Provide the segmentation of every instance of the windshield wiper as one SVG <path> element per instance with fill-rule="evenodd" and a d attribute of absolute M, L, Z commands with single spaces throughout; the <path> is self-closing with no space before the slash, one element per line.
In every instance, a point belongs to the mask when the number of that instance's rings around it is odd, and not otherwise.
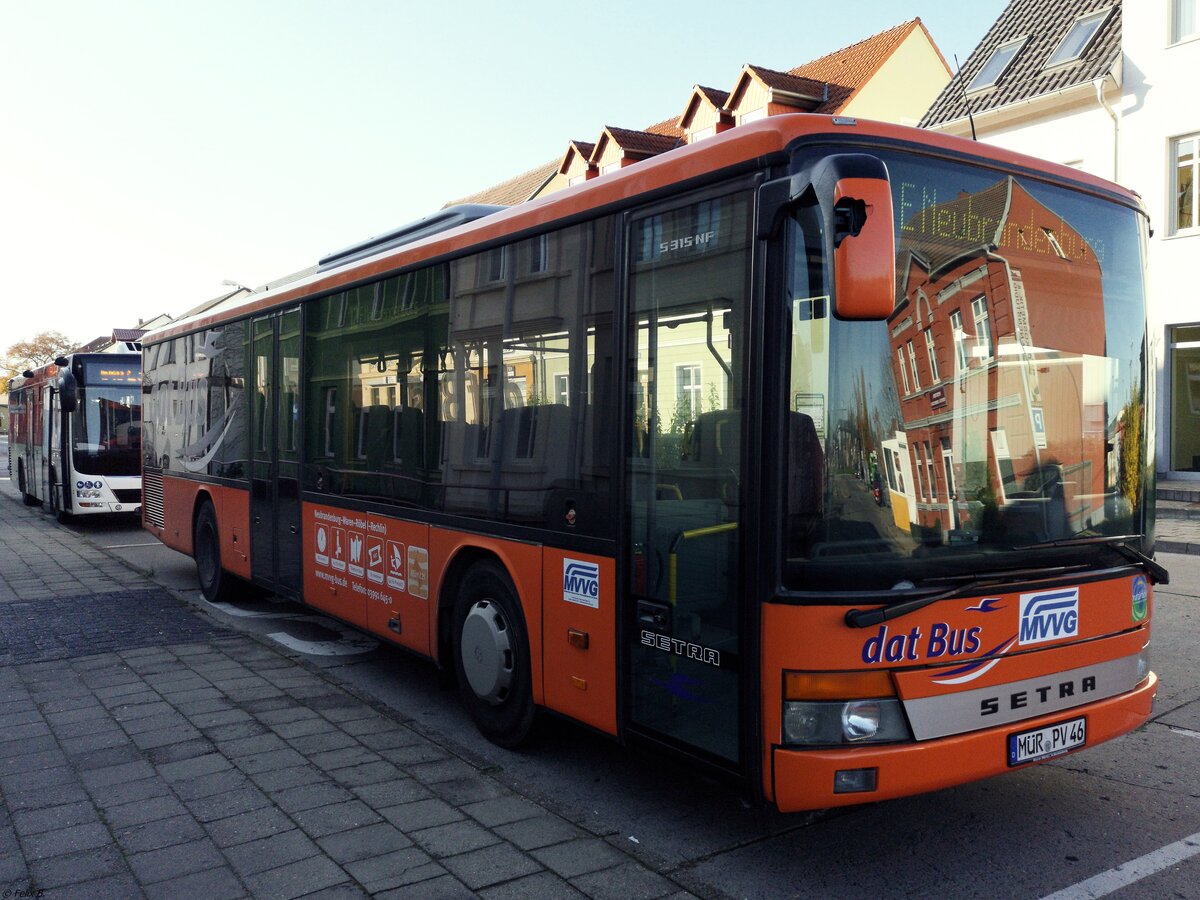
<path fill-rule="evenodd" d="M 1025 551 L 1038 549 L 1083 546 L 1097 544 L 1110 547 L 1126 559 L 1143 568 L 1155 584 L 1168 584 L 1170 580 L 1169 573 L 1163 566 L 1128 542 L 1141 539 L 1141 535 L 1131 534 L 1129 535 L 1098 535 L 1050 540 L 1023 546 L 1013 547 L 1013 551 Z"/>
<path fill-rule="evenodd" d="M 969 595 L 997 585 L 1009 586 L 1032 577 L 1039 579 L 1056 576 L 1080 567 L 1072 566 L 1050 567 L 1004 570 L 960 576 L 941 576 L 928 580 L 945 582 L 963 580 L 949 589 L 930 588 L 912 589 L 904 591 L 904 598 L 875 609 L 852 609 L 847 612 L 844 619 L 847 625 L 857 628 L 869 627 L 916 611 L 941 600 L 960 595 Z"/>

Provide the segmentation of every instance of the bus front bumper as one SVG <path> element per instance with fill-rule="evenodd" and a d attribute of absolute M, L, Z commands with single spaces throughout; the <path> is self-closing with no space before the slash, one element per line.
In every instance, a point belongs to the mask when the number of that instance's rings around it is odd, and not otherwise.
<path fill-rule="evenodd" d="M 1036 764 L 1032 762 L 1013 767 L 1008 764 L 1008 736 L 1084 716 L 1087 721 L 1087 739 L 1085 745 L 1066 752 L 1074 753 L 1132 731 L 1149 720 L 1159 682 L 1153 672 L 1132 691 L 1089 704 L 1003 726 L 921 742 L 808 751 L 776 747 L 772 755 L 774 803 L 783 812 L 811 810 L 891 799 L 946 788 Z M 836 773 L 865 769 L 875 769 L 875 790 L 840 793 L 834 791 Z"/>

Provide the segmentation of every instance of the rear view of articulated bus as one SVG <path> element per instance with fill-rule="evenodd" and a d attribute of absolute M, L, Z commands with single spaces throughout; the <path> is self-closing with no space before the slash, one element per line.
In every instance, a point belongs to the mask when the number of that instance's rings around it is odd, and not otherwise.
<path fill-rule="evenodd" d="M 897 797 L 974 780 L 1091 747 L 1145 723 L 1158 685 L 1149 665 L 1151 586 L 1167 574 L 1153 559 L 1153 465 L 1143 261 L 1146 224 L 1135 197 L 1110 184 L 993 151 L 989 162 L 946 147 L 908 149 L 898 143 L 854 150 L 807 148 L 794 155 L 786 222 L 786 325 L 778 342 L 785 373 L 779 387 L 779 586 L 765 605 L 761 630 L 765 792 L 785 811 Z M 871 268 L 868 250 L 887 247 L 887 302 L 868 310 L 861 299 Z"/>

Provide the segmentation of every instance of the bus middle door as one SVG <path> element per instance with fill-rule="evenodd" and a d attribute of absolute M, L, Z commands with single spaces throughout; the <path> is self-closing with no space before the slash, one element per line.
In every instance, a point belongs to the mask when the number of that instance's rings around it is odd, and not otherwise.
<path fill-rule="evenodd" d="M 740 765 L 742 648 L 740 592 L 743 533 L 741 513 L 743 376 L 750 286 L 750 195 L 727 192 L 682 206 L 652 208 L 633 217 L 629 230 L 629 322 L 626 329 L 628 414 L 625 422 L 627 605 L 623 624 L 628 657 L 627 704 L 630 726 L 702 754 L 728 768 Z"/>
<path fill-rule="evenodd" d="M 300 310 L 296 308 L 252 319 L 252 369 L 253 385 L 251 419 L 252 448 L 251 497 L 251 570 L 254 581 L 270 586 L 280 595 L 299 598 L 302 587 L 299 483 L 300 387 Z"/>

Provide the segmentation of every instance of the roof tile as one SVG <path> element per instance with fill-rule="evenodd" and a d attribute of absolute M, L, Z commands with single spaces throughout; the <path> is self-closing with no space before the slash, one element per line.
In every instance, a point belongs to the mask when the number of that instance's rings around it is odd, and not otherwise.
<path fill-rule="evenodd" d="M 929 109 L 920 123 L 922 127 L 933 127 L 964 118 L 970 113 L 976 114 L 1093 81 L 1111 72 L 1119 59 L 1121 51 L 1121 4 L 1117 0 L 1113 13 L 1106 19 L 1078 62 L 1045 69 L 1046 62 L 1079 17 L 1114 5 L 1114 0 L 1012 0 Z M 1029 37 L 994 88 L 967 95 L 965 89 L 1000 46 L 1023 36 Z"/>

